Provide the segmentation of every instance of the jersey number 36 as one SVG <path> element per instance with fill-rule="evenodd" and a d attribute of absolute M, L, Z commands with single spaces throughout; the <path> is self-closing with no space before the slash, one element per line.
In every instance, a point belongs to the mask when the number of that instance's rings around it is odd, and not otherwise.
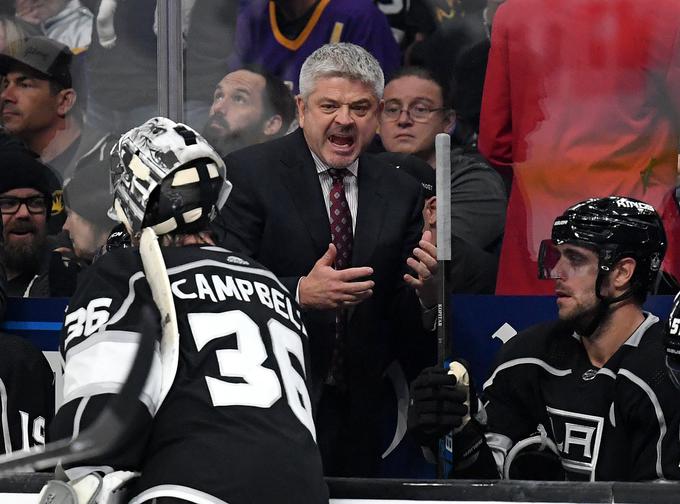
<path fill-rule="evenodd" d="M 237 348 L 215 350 L 221 376 L 241 379 L 244 383 L 233 383 L 211 377 L 205 377 L 211 398 L 214 406 L 249 406 L 263 408 L 271 407 L 282 395 L 281 385 L 275 371 L 263 366 L 268 355 L 257 324 L 250 316 L 239 310 L 235 310 L 219 313 L 191 313 L 187 315 L 192 334 L 199 352 L 210 341 L 232 334 L 236 334 Z M 311 411 L 311 403 L 304 378 L 294 368 L 291 361 L 291 353 L 298 361 L 304 373 L 304 362 L 303 346 L 299 335 L 275 319 L 270 319 L 267 324 L 267 329 L 270 335 L 275 359 L 279 368 L 288 404 L 295 415 L 315 439 L 315 431 Z"/>

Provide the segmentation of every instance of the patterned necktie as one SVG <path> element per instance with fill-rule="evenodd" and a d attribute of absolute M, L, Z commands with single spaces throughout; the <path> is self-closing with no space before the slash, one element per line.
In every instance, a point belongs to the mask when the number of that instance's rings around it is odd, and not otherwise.
<path fill-rule="evenodd" d="M 336 269 L 345 269 L 350 265 L 352 253 L 353 242 L 352 219 L 349 207 L 344 190 L 344 178 L 347 173 L 346 169 L 329 169 L 328 171 L 332 179 L 332 186 L 329 194 L 330 204 L 330 220 L 332 241 L 337 250 L 337 254 L 335 264 Z"/>
<path fill-rule="evenodd" d="M 352 256 L 353 240 L 352 219 L 344 188 L 344 177 L 350 173 L 345 169 L 329 169 L 328 172 L 332 179 L 332 186 L 329 194 L 330 220 L 332 241 L 337 250 L 335 269 L 344 269 L 350 266 Z M 336 313 L 336 338 L 326 383 L 337 387 L 341 390 L 346 390 L 344 362 L 347 314 L 345 309 L 339 309 Z"/>

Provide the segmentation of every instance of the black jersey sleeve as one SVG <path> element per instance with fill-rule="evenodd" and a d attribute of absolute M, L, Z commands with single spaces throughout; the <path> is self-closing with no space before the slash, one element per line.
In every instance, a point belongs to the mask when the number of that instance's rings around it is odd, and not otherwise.
<path fill-rule="evenodd" d="M 18 336 L 7 334 L 0 334 L 0 413 L 1 451 L 9 453 L 45 443 L 46 424 L 52 419 L 54 411 L 54 374 L 42 353 L 29 342 Z"/>
<path fill-rule="evenodd" d="M 63 402 L 50 428 L 51 439 L 59 439 L 73 436 L 94 422 L 111 398 L 120 390 L 134 361 L 140 336 L 138 329 L 142 306 L 149 303 L 152 298 L 136 251 L 123 250 L 107 255 L 91 266 L 82 279 L 65 315 L 60 348 L 64 361 L 64 393 Z M 115 469 L 133 469 L 137 467 L 158 401 L 160 386 L 160 370 L 159 357 L 156 352 L 150 374 L 139 402 L 132 407 L 129 418 L 135 428 L 123 451 L 99 459 L 87 461 L 85 465 L 111 467 Z M 152 322 L 156 333 L 142 336 L 160 339 L 160 325 L 157 320 Z"/>
<path fill-rule="evenodd" d="M 680 480 L 680 405 L 676 390 L 665 372 L 664 352 L 662 342 L 662 323 L 658 323 L 648 329 L 635 354 L 631 352 L 620 368 L 617 374 L 617 382 L 612 419 L 616 429 L 623 429 L 629 444 L 629 474 L 627 479 L 631 481 L 642 481 L 660 479 Z M 597 479 L 605 479 L 610 476 L 604 473 L 608 466 L 603 464 Z"/>
<path fill-rule="evenodd" d="M 500 349 L 491 375 L 483 385 L 483 395 L 487 416 L 486 441 L 492 452 L 501 475 L 507 453 L 516 443 L 533 435 L 540 424 L 546 423 L 544 402 L 539 387 L 540 370 L 547 365 L 544 358 L 546 343 L 555 330 L 554 324 L 540 324 L 518 334 L 509 341 Z"/>

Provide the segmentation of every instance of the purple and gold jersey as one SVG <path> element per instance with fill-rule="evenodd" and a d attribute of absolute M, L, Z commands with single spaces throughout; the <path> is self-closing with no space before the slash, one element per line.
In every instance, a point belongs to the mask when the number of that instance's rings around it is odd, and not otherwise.
<path fill-rule="evenodd" d="M 283 35 L 277 22 L 275 2 L 264 0 L 253 0 L 242 12 L 237 20 L 236 54 L 230 65 L 233 70 L 248 64 L 258 64 L 283 80 L 292 84 L 294 94 L 299 91 L 298 77 L 303 63 L 308 56 L 318 48 L 327 43 L 348 42 L 361 46 L 372 54 L 379 62 L 387 77 L 400 66 L 400 51 L 391 31 L 385 16 L 371 0 L 319 0 L 308 21 L 297 38 L 291 40 Z"/>

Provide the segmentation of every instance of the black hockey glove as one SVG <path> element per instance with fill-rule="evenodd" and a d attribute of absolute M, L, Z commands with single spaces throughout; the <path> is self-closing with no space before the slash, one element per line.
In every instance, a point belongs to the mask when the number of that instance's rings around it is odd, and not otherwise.
<path fill-rule="evenodd" d="M 131 237 L 127 229 L 124 224 L 117 224 L 112 230 L 109 235 L 107 239 L 105 248 L 107 252 L 108 252 L 122 248 L 128 248 L 132 247 L 132 242 Z"/>
<path fill-rule="evenodd" d="M 410 389 L 410 399 L 407 422 L 408 430 L 420 445 L 432 448 L 440 437 L 462 425 L 464 417 L 468 414 L 468 408 L 465 403 L 468 399 L 467 386 L 457 386 L 457 379 L 447 369 L 440 367 L 430 367 L 423 370 L 412 383 Z"/>

